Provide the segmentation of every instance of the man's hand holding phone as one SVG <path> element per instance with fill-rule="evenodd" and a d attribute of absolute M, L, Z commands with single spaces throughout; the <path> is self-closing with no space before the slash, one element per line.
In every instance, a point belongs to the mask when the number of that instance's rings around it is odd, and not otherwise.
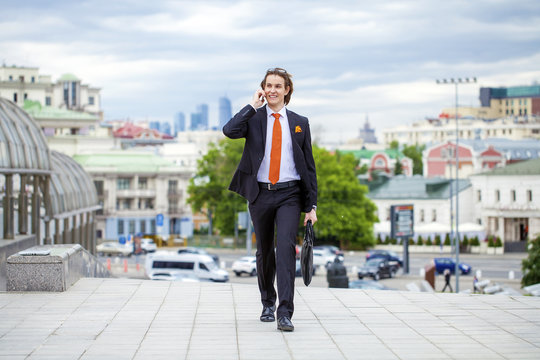
<path fill-rule="evenodd" d="M 256 109 L 264 105 L 265 99 L 265 92 L 261 89 L 259 89 L 254 93 L 251 105 Z"/>

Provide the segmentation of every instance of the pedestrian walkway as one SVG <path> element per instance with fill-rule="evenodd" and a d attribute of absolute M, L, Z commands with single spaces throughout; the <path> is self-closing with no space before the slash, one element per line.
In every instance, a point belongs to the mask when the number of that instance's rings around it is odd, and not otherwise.
<path fill-rule="evenodd" d="M 540 298 L 455 294 L 297 287 L 294 319 L 295 333 L 282 333 L 276 330 L 276 323 L 263 323 L 258 320 L 261 310 L 257 285 L 153 281 L 134 279 L 82 279 L 64 293 L 0 293 L 0 359 L 243 359 L 380 359 L 540 359 Z"/>

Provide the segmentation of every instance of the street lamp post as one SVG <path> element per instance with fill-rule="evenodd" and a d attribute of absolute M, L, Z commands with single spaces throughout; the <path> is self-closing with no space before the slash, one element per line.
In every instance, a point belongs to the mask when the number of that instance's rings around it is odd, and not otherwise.
<path fill-rule="evenodd" d="M 459 184 L 458 186 L 459 178 L 459 138 L 458 115 L 458 84 L 465 84 L 476 83 L 477 81 L 476 77 L 471 78 L 456 78 L 436 80 L 436 83 L 441 85 L 452 84 L 455 86 L 455 113 L 456 135 L 456 144 L 455 157 L 456 161 L 455 182 L 456 189 L 455 193 L 456 197 L 456 204 L 455 208 L 456 212 L 456 224 L 455 239 L 452 239 L 455 247 L 455 258 L 456 256 L 455 264 L 456 292 L 459 292 L 459 247 L 460 243 L 459 236 Z"/>

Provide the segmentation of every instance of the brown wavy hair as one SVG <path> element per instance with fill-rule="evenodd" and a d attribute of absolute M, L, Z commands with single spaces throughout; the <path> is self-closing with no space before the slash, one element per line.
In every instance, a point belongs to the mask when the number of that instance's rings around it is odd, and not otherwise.
<path fill-rule="evenodd" d="M 287 105 L 290 101 L 293 90 L 292 74 L 289 74 L 285 69 L 279 68 L 275 67 L 277 68 L 274 68 L 268 69 L 264 78 L 261 83 L 261 88 L 264 89 L 266 84 L 266 80 L 269 75 L 275 75 L 279 76 L 284 79 L 285 87 L 289 87 L 289 91 L 287 95 L 285 95 L 284 100 L 284 104 Z"/>

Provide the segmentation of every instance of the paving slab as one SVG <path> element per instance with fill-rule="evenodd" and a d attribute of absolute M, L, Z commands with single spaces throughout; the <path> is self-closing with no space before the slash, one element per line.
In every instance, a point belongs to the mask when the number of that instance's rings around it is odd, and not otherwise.
<path fill-rule="evenodd" d="M 0 292 L 0 359 L 172 359 L 232 359 L 236 360 L 263 359 L 347 359 L 540 359 L 540 298 L 517 296 L 501 296 L 345 289 L 297 287 L 295 295 L 294 333 L 277 332 L 276 323 L 263 323 L 258 320 L 261 308 L 257 286 L 252 284 L 163 282 L 138 279 L 81 279 L 64 293 L 24 293 Z"/>

